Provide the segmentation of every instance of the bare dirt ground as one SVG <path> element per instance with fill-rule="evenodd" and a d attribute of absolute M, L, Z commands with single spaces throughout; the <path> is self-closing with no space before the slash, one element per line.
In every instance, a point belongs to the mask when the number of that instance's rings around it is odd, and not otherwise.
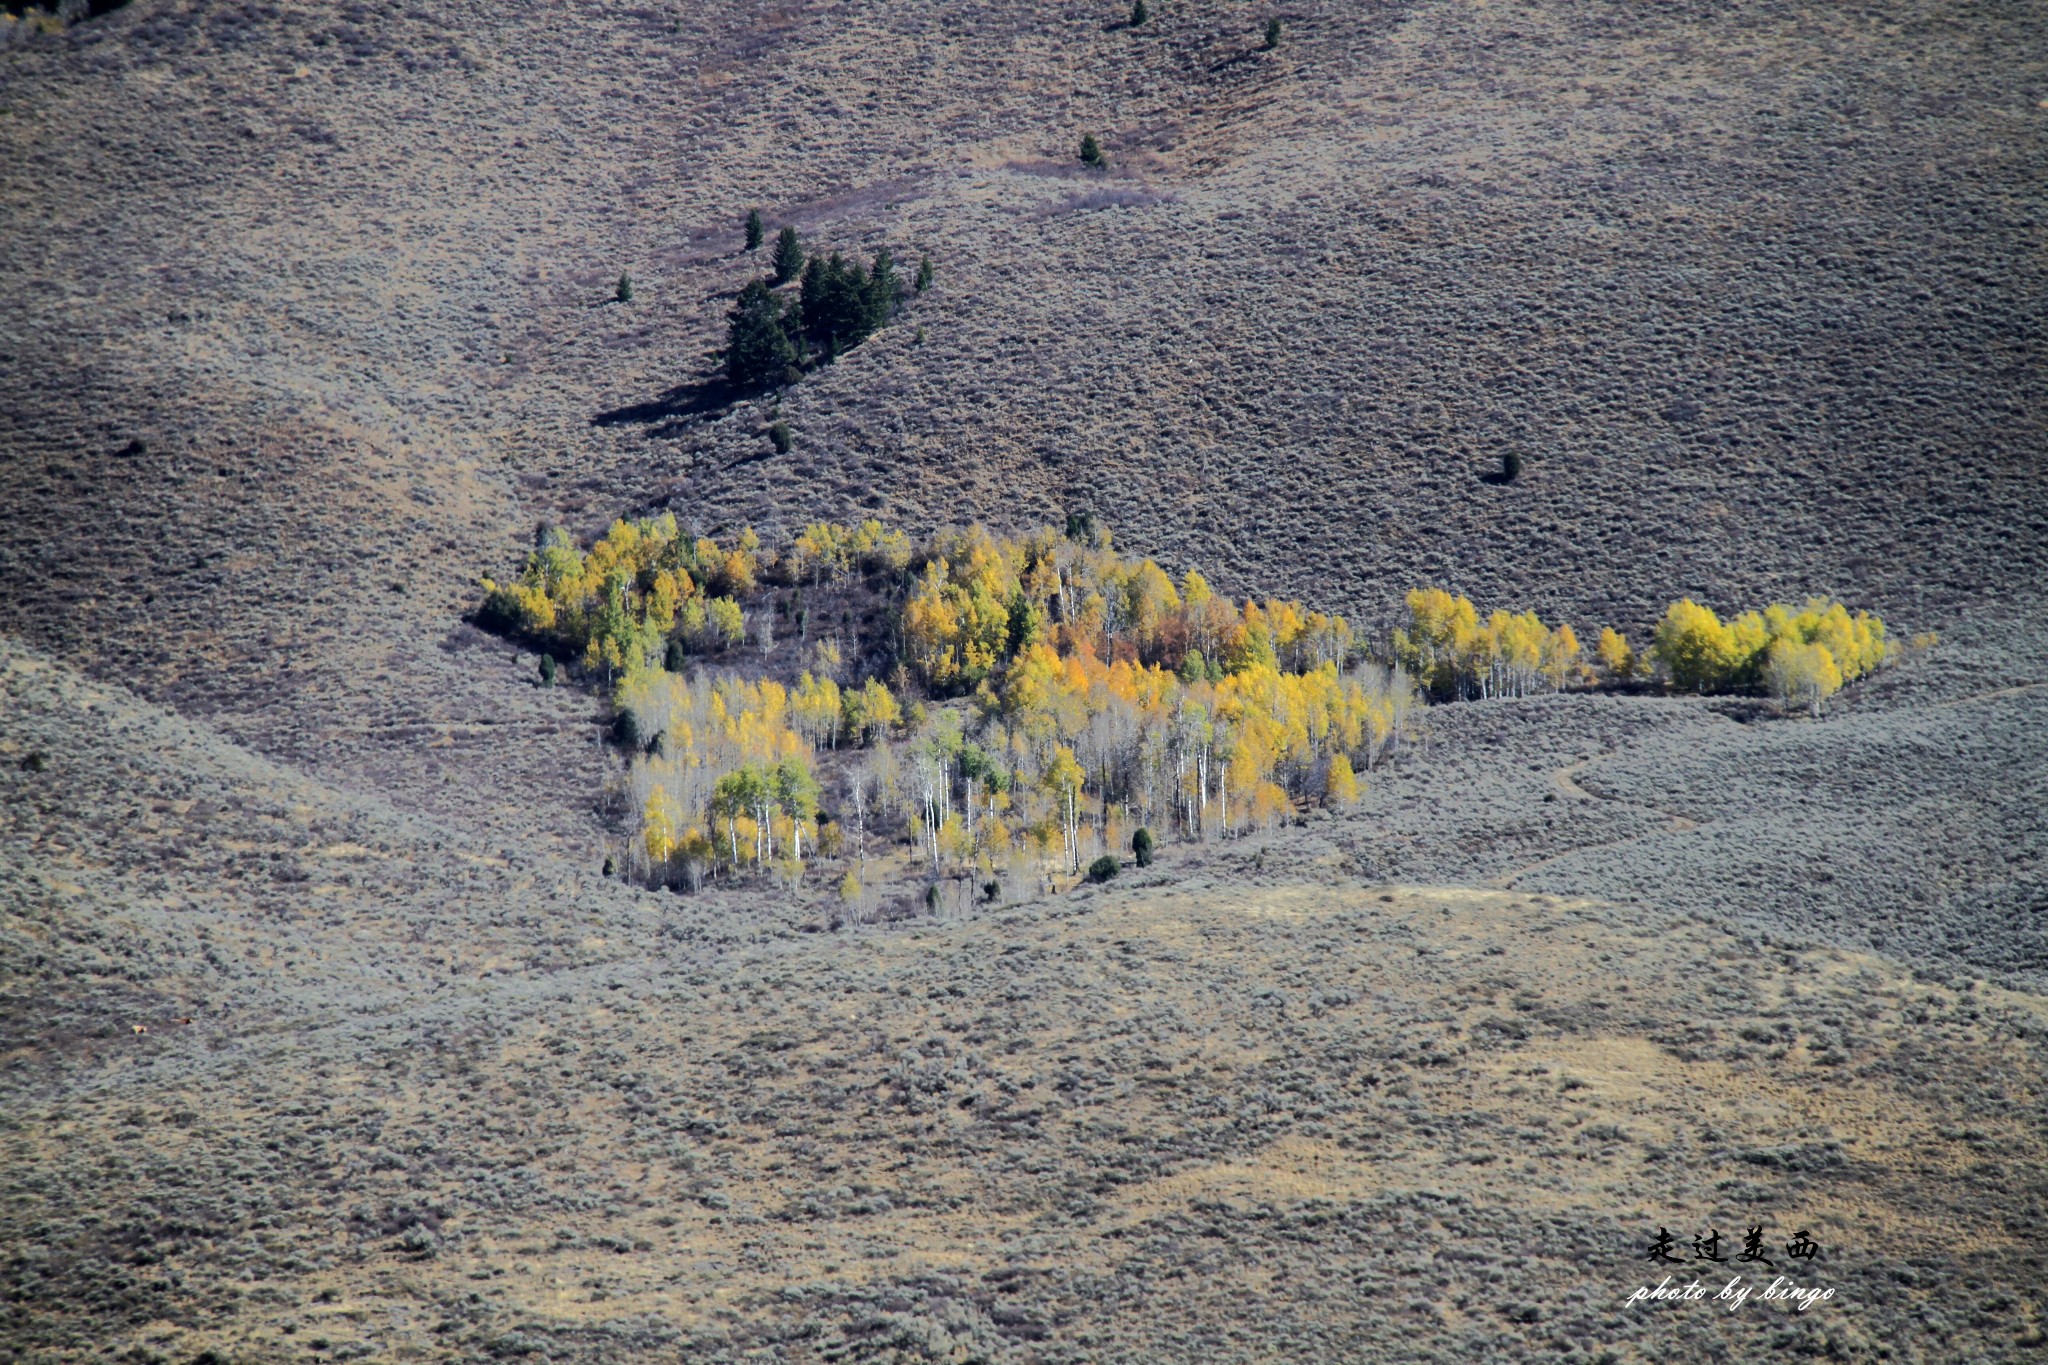
<path fill-rule="evenodd" d="M 1120 6 L 136 4 L 0 53 L 0 497 L 0 999 L 0 1357 L 19 1359 L 954 1359 L 2035 1359 L 2041 1344 L 2048 653 L 2039 389 L 2048 73 L 2040 16 L 2014 5 L 1295 5 L 1277 52 L 1254 52 L 1265 10 L 1171 3 L 1134 31 Z M 1591 694 L 1437 709 L 1428 748 L 1373 776 L 1355 815 L 1166 859 L 1138 885 L 895 930 L 821 933 L 823 892 L 650 896 L 596 876 L 608 830 L 592 694 L 533 686 L 532 660 L 462 624 L 478 573 L 509 568 L 542 518 L 584 529 L 659 504 L 706 530 L 875 512 L 917 529 L 979 517 L 1010 530 L 1087 506 L 1130 548 L 1382 625 L 1416 582 L 1636 632 L 1681 593 L 1729 607 L 1826 590 L 1945 643 L 1799 721 L 1738 701 Z M 939 283 L 888 331 L 783 398 L 796 446 L 776 456 L 760 409 L 712 383 L 726 301 L 752 273 L 737 227 L 751 205 L 820 243 L 935 257 Z M 1649 1236 L 1810 1227 L 1827 1305 L 1622 1308 Z M 1071 163 L 1084 131 L 1109 150 L 1106 174 Z M 1509 448 L 1527 460 L 1518 484 L 1483 481 Z"/>

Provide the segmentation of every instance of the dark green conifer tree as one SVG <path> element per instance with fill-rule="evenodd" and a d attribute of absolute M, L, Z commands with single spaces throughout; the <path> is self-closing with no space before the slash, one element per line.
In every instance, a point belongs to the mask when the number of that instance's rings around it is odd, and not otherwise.
<path fill-rule="evenodd" d="M 900 299 L 900 286 L 891 254 L 885 246 L 876 252 L 869 274 L 866 292 L 866 320 L 869 325 L 863 336 L 885 325 L 894 313 Z"/>
<path fill-rule="evenodd" d="M 884 274 L 880 283 L 870 272 L 836 252 L 827 258 L 813 256 L 804 273 L 801 298 L 805 333 L 829 362 L 856 346 L 884 322 L 894 306 L 896 286 L 893 268 L 886 251 L 877 254 L 876 267 Z"/>
<path fill-rule="evenodd" d="M 805 265 L 805 253 L 794 226 L 786 226 L 779 233 L 773 259 L 775 283 L 781 284 L 797 277 Z"/>
<path fill-rule="evenodd" d="M 763 281 L 755 279 L 744 288 L 728 318 L 727 373 L 732 382 L 743 387 L 754 388 L 781 382 L 799 358 L 794 338 L 800 325 L 800 310 L 793 308 Z"/>

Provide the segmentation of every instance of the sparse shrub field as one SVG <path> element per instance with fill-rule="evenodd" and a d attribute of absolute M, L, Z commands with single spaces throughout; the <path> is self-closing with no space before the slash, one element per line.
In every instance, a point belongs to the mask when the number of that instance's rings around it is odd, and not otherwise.
<path fill-rule="evenodd" d="M 135 2 L 0 17 L 6 412 L 0 438 L 0 1359 L 181 1365 L 301 1360 L 954 1362 L 2028 1359 L 2041 1345 L 2048 755 L 2048 438 L 2039 391 L 2048 147 L 2043 30 L 2008 6 L 1306 4 L 590 5 Z M 1810 1228 L 1837 1299 L 1803 1314 L 1623 1310 L 1654 1228 L 1737 1237 Z"/>

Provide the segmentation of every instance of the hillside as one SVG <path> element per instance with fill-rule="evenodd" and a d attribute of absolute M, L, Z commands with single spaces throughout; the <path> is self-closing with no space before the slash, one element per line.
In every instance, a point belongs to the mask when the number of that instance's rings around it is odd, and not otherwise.
<path fill-rule="evenodd" d="M 1 1360 L 546 1359 L 1620 1359 L 1785 1353 L 1919 1360 L 2032 1358 L 2042 1339 L 2043 1087 L 2048 505 L 2040 473 L 2048 36 L 2004 5 L 1291 4 L 1268 51 L 1265 9 L 1169 0 L 1133 27 L 1123 6 L 140 1 L 0 48 L 0 493 L 12 515 L 0 552 Z M 1648 688 L 1446 704 L 1351 810 L 1167 854 L 1102 889 L 834 932 L 828 885 L 649 892 L 598 874 L 625 831 L 601 686 L 539 686 L 535 653 L 471 625 L 483 576 L 515 569 L 545 522 L 587 544 L 619 515 L 668 511 L 691 533 L 785 537 L 817 519 L 1024 532 L 1092 512 L 1125 550 L 1241 598 L 1294 597 L 1382 639 L 1418 584 L 1637 638 L 1680 596 L 1732 610 L 1824 592 L 1941 645 L 1845 690 L 1821 719 Z M 770 401 L 719 378 L 727 308 L 768 261 L 741 238 L 750 208 L 819 249 L 935 262 L 935 282 L 877 335 Z M 1624 1305 L 1651 1235 L 1810 1226 L 1837 1300 L 1810 1310 Z"/>
<path fill-rule="evenodd" d="M 5 626 L 169 695 L 205 659 L 204 704 L 263 730 L 376 723 L 346 679 L 383 666 L 386 640 L 430 649 L 474 580 L 547 518 L 594 532 L 619 511 L 665 502 L 708 529 L 873 508 L 914 529 L 978 517 L 1014 531 L 1088 503 L 1146 554 L 1222 566 L 1228 592 L 1284 592 L 1378 621 L 1420 580 L 1577 619 L 1637 624 L 1683 593 L 1728 603 L 1835 590 L 1920 630 L 1974 603 L 2034 595 L 2045 538 L 2026 374 L 2039 357 L 2039 199 L 2047 119 L 2023 88 L 2042 69 L 2036 34 L 1989 9 L 1748 7 L 1321 7 L 1290 16 L 1282 47 L 1260 55 L 1249 10 L 1174 4 L 1136 32 L 1101 12 L 1025 6 L 823 8 L 496 6 L 488 19 L 430 5 L 253 7 L 167 1 L 133 6 L 7 56 L 7 345 L 18 369 L 6 494 L 24 513 L 8 551 Z M 754 405 L 702 405 L 727 298 L 748 278 L 739 221 L 752 205 L 824 244 L 931 253 L 941 271 L 913 332 L 900 326 L 789 395 L 792 454 L 773 456 Z M 1069 159 L 1081 131 L 1100 131 L 1112 166 L 1095 177 Z M 1526 452 L 1529 473 L 1506 489 L 1479 482 L 1509 447 Z M 637 281 L 632 305 L 607 303 L 621 269 Z"/>
<path fill-rule="evenodd" d="M 524 1357 L 870 1359 L 1656 1358 L 1674 1349 L 2002 1359 L 2038 1327 L 2041 1089 L 2048 1016 L 2041 997 L 1828 944 L 1841 895 L 1810 887 L 1773 905 L 1804 929 L 1662 910 L 1748 839 L 1741 816 L 1647 820 L 1629 801 L 1593 799 L 1588 769 L 1494 760 L 1491 790 L 1460 770 L 1418 770 L 1383 809 L 1280 839 L 1177 854 L 1131 883 L 995 913 L 824 935 L 729 899 L 638 894 L 549 862 L 484 855 L 446 829 L 300 778 L 195 726 L 13 646 L 4 661 L 11 739 L 52 757 L 33 775 L 6 753 L 8 1158 L 0 1164 L 16 1359 L 98 1359 L 110 1342 L 152 1359 Z M 1655 1225 L 1809 1229 L 1839 1305 L 1699 1315 L 1621 1309 Z M 1565 794 L 1560 828 L 1497 830 L 1453 887 L 1382 878 L 1369 864 L 1456 868 L 1487 807 L 1543 811 L 1542 786 Z M 1535 890 L 1631 866 L 1666 868 L 1674 884 L 1605 899 Z M 1671 731 L 1717 727 L 1651 711 L 1602 718 L 1637 753 L 1674 753 Z M 1554 734 L 1557 707 L 1506 705 L 1487 723 L 1518 761 L 1533 721 Z M 1782 839 L 1831 817 L 1810 802 Z M 1626 787 L 1627 751 L 1598 784 Z"/>

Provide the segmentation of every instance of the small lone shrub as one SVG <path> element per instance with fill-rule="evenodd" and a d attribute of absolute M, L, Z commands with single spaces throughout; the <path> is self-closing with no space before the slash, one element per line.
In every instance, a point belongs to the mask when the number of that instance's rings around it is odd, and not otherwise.
<path fill-rule="evenodd" d="M 1104 883 L 1117 875 L 1120 870 L 1120 864 L 1114 855 L 1106 854 L 1092 862 L 1086 872 L 1086 879 L 1092 883 Z"/>
<path fill-rule="evenodd" d="M 1518 452 L 1510 451 L 1503 454 L 1502 461 L 1501 477 L 1503 482 L 1513 482 L 1518 479 L 1522 469 L 1522 459 Z"/>
<path fill-rule="evenodd" d="M 1132 849 L 1137 866 L 1141 868 L 1149 867 L 1153 862 L 1155 845 L 1153 836 L 1148 828 L 1140 828 L 1134 835 L 1132 841 Z"/>
<path fill-rule="evenodd" d="M 615 288 L 615 301 L 622 303 L 630 302 L 633 295 L 632 283 L 628 274 L 622 271 Z"/>
<path fill-rule="evenodd" d="M 1082 164 L 1091 167 L 1101 167 L 1104 163 L 1104 155 L 1097 140 L 1093 134 L 1084 134 L 1079 149 L 1079 158 Z"/>
<path fill-rule="evenodd" d="M 550 654 L 542 654 L 539 665 L 539 676 L 543 686 L 551 687 L 555 684 L 557 676 L 557 666 L 555 658 Z"/>
<path fill-rule="evenodd" d="M 607 878 L 614 877 L 616 870 L 615 863 L 613 857 L 607 856 L 604 860 L 602 867 L 602 875 Z"/>
<path fill-rule="evenodd" d="M 761 246 L 764 238 L 764 226 L 761 214 L 758 208 L 750 211 L 745 224 L 746 251 L 752 252 Z"/>
<path fill-rule="evenodd" d="M 664 655 L 664 667 L 667 672 L 678 673 L 684 671 L 687 658 L 687 648 L 681 639 L 671 639 L 667 644 Z"/>
<path fill-rule="evenodd" d="M 924 256 L 921 260 L 914 281 L 914 292 L 921 294 L 931 285 L 935 276 L 935 265 L 929 256 Z"/>
<path fill-rule="evenodd" d="M 984 882 L 982 890 L 985 900 L 992 903 L 998 900 L 1001 890 L 1000 880 L 991 879 Z"/>
<path fill-rule="evenodd" d="M 792 445 L 792 434 L 786 422 L 778 419 L 768 427 L 768 436 L 775 450 L 779 453 L 788 453 Z"/>
<path fill-rule="evenodd" d="M 641 741 L 639 722 L 633 711 L 629 709 L 622 709 L 616 715 L 613 726 L 613 735 L 616 742 L 623 747 L 637 747 Z"/>
<path fill-rule="evenodd" d="M 1274 50 L 1279 46 L 1282 30 L 1282 22 L 1277 16 L 1269 19 L 1264 35 L 1262 50 Z"/>
<path fill-rule="evenodd" d="M 939 911 L 941 900 L 939 885 L 935 882 L 928 885 L 925 897 L 925 902 L 927 910 L 935 914 Z"/>
<path fill-rule="evenodd" d="M 1144 0 L 1135 0 L 1131 13 L 1129 22 L 1132 27 L 1144 25 L 1149 17 L 1149 12 Z"/>

